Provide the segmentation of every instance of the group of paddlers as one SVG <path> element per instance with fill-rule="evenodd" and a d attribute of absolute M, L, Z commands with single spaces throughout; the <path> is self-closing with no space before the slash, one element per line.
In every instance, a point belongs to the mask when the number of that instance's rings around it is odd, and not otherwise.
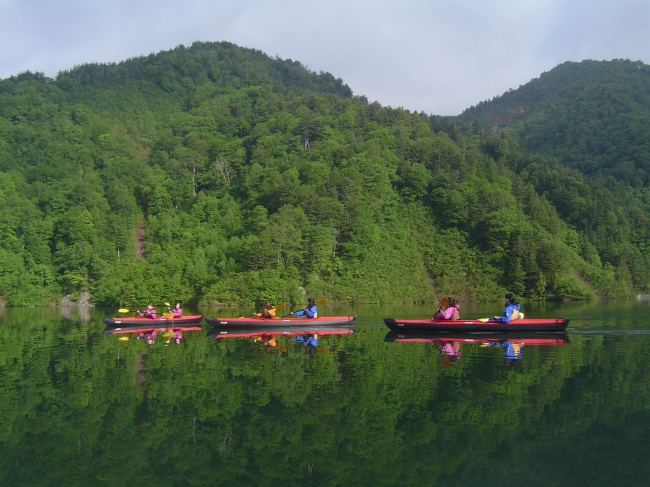
<path fill-rule="evenodd" d="M 142 317 L 152 318 L 153 319 L 157 318 L 157 312 L 153 304 L 150 301 L 144 311 L 136 311 L 137 316 Z M 173 308 L 167 306 L 167 313 L 170 313 L 175 318 L 180 318 L 182 315 L 182 310 L 180 302 L 176 302 Z"/>
<path fill-rule="evenodd" d="M 524 317 L 523 313 L 520 312 L 520 304 L 514 295 L 510 293 L 505 295 L 505 302 L 503 311 L 501 316 L 494 316 L 493 318 L 489 318 L 488 321 L 507 323 L 514 319 L 519 319 Z M 450 297 L 448 298 L 443 298 L 433 318 L 435 320 L 446 320 L 455 321 L 460 320 L 459 311 L 460 313 L 460 306 L 455 299 Z"/>
<path fill-rule="evenodd" d="M 289 315 L 300 317 L 314 318 L 318 318 L 318 310 L 314 298 L 308 298 L 307 304 L 304 308 L 290 313 Z M 270 301 L 266 301 L 264 305 L 263 310 L 255 314 L 256 317 L 271 319 L 276 317 L 276 308 Z"/>

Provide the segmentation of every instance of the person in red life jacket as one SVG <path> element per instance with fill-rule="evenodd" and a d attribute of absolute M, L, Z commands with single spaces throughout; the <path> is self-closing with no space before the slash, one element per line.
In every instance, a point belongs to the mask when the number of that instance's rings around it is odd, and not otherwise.
<path fill-rule="evenodd" d="M 454 321 L 460 319 L 459 314 L 460 307 L 456 300 L 452 298 L 448 298 L 448 303 L 446 307 L 440 307 L 437 311 L 433 318 L 435 320 L 447 320 Z"/>
<path fill-rule="evenodd" d="M 147 304 L 147 309 L 144 311 L 137 311 L 137 315 L 140 317 L 146 317 L 154 319 L 156 318 L 156 311 L 152 303 L 151 302 Z"/>
<path fill-rule="evenodd" d="M 314 298 L 308 298 L 307 306 L 301 310 L 296 311 L 291 313 L 292 315 L 297 316 L 305 316 L 309 318 L 317 318 L 317 307 Z"/>
<path fill-rule="evenodd" d="M 182 310 L 180 302 L 176 302 L 174 308 L 168 308 L 168 310 L 173 316 L 173 318 L 181 318 L 182 314 Z"/>

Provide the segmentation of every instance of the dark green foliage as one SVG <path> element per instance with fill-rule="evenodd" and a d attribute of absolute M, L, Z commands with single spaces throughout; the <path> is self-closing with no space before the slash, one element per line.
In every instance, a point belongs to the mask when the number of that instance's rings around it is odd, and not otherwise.
<path fill-rule="evenodd" d="M 296 62 L 270 58 L 262 53 L 225 43 L 198 43 L 112 65 L 85 65 L 60 74 L 55 81 L 30 72 L 0 82 L 0 179 L 2 186 L 0 296 L 12 305 L 44 303 L 89 290 L 98 304 L 131 305 L 177 299 L 207 303 L 247 303 L 263 300 L 303 301 L 303 293 L 356 302 L 406 302 L 431 300 L 438 294 L 492 300 L 507 289 L 532 298 L 622 296 L 649 289 L 648 215 L 637 194 L 607 178 L 586 179 L 580 173 L 524 151 L 511 137 L 480 135 L 478 127 L 368 103 L 328 73 L 313 74 Z"/>
<path fill-rule="evenodd" d="M 610 175 L 633 186 L 647 186 L 650 181 L 650 81 L 650 66 L 638 61 L 614 60 L 608 62 L 600 61 L 566 62 L 515 90 L 466 110 L 459 118 L 463 120 L 474 120 L 488 126 L 507 127 L 507 131 L 517 136 L 526 147 L 536 152 L 557 158 L 565 165 L 578 169 L 588 175 Z"/>

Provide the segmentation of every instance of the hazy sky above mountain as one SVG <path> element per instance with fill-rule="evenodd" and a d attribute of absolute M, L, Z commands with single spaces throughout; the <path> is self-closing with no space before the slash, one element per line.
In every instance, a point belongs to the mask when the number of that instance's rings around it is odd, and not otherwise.
<path fill-rule="evenodd" d="M 347 82 L 355 93 L 384 104 L 451 116 L 472 105 L 520 85 L 567 60 L 629 58 L 650 64 L 650 2 L 646 0 L 406 0 L 395 1 L 219 0 L 0 0 L 0 79 L 26 70 L 41 71 L 53 78 L 58 71 L 88 62 L 111 62 L 168 49 L 195 41 L 227 41 L 261 50 L 270 55 L 298 60 L 316 71 L 328 71 Z"/>

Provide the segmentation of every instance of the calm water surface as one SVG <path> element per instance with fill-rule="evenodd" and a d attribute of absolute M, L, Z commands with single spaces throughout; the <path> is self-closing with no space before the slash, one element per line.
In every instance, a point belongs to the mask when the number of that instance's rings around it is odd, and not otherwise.
<path fill-rule="evenodd" d="M 646 486 L 650 472 L 650 303 L 634 301 L 525 305 L 527 317 L 571 317 L 566 339 L 544 340 L 539 336 L 488 342 L 480 337 L 453 341 L 452 337 L 388 343 L 382 317 L 430 317 L 431 306 L 320 307 L 320 314 L 358 314 L 356 333 L 347 335 L 319 334 L 317 347 L 308 347 L 291 337 L 278 336 L 273 344 L 250 338 L 205 339 L 209 327 L 185 333 L 179 345 L 160 332 L 152 344 L 133 335 L 102 335 L 101 317 L 115 313 L 111 310 L 0 309 L 0 486 L 78 485 L 197 486 L 207 485 L 466 486 Z M 487 316 L 500 312 L 500 304 L 463 307 L 463 318 Z M 206 316 L 239 316 L 252 313 L 252 309 L 199 309 Z"/>

